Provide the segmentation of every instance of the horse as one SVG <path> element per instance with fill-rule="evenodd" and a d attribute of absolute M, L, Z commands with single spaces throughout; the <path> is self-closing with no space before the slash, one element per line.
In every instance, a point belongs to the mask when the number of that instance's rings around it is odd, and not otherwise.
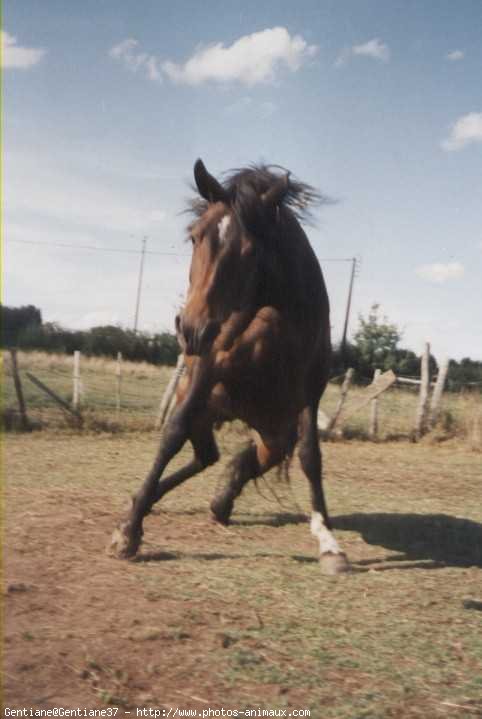
<path fill-rule="evenodd" d="M 330 575 L 350 570 L 350 563 L 334 536 L 322 486 L 322 461 L 317 424 L 318 405 L 329 377 L 331 354 L 329 301 L 320 265 L 301 225 L 309 216 L 313 203 L 324 199 L 313 187 L 292 178 L 290 173 L 277 166 L 255 165 L 232 171 L 221 182 L 209 173 L 200 158 L 194 164 L 194 179 L 198 194 L 189 207 L 195 217 L 188 229 L 192 252 L 186 303 L 175 319 L 177 335 L 187 369 L 177 388 L 176 406 L 166 426 L 152 468 L 113 535 L 110 549 L 116 557 L 135 557 L 143 536 L 143 519 L 166 493 L 215 463 L 220 459 L 213 428 L 238 418 L 251 428 L 253 437 L 249 445 L 233 459 L 226 484 L 216 492 L 210 507 L 214 519 L 227 526 L 237 497 L 250 482 L 292 456 L 297 446 L 300 465 L 310 485 L 312 510 L 310 529 L 319 542 L 321 570 Z M 186 466 L 161 479 L 166 466 L 188 440 L 193 447 L 193 458 Z"/>

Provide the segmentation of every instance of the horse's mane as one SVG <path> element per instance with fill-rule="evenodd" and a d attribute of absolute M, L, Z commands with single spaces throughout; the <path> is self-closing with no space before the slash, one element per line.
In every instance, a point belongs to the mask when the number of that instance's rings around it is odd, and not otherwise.
<path fill-rule="evenodd" d="M 222 185 L 230 199 L 230 204 L 242 219 L 244 214 L 243 207 L 247 196 L 252 198 L 253 194 L 259 198 L 266 192 L 284 175 L 289 174 L 289 181 L 287 190 L 278 207 L 287 209 L 301 222 L 313 225 L 312 207 L 327 204 L 331 201 L 308 184 L 300 181 L 295 178 L 283 167 L 276 165 L 268 165 L 260 164 L 232 170 L 223 173 Z M 188 201 L 187 211 L 191 213 L 196 217 L 201 217 L 207 209 L 209 203 L 198 195 Z"/>

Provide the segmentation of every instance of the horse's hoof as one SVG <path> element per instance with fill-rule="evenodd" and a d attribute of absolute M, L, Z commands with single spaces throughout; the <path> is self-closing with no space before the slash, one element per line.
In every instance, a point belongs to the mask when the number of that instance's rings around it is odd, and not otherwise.
<path fill-rule="evenodd" d="M 108 553 L 112 556 L 123 559 L 131 558 L 135 556 L 140 545 L 142 536 L 141 532 L 133 534 L 130 529 L 128 524 L 122 522 L 113 532 L 110 543 L 108 547 Z"/>
<path fill-rule="evenodd" d="M 229 526 L 230 518 L 233 506 L 233 502 L 225 499 L 221 497 L 215 497 L 210 504 L 210 508 L 212 513 L 213 519 L 224 526 Z"/>
<path fill-rule="evenodd" d="M 352 571 L 352 567 L 345 554 L 343 553 L 339 553 L 325 552 L 320 557 L 320 566 L 322 573 L 329 576 L 333 576 Z"/>

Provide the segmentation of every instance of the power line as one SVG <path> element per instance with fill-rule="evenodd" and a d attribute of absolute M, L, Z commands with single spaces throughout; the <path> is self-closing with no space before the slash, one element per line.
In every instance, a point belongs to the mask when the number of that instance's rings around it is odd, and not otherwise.
<path fill-rule="evenodd" d="M 13 243 L 30 244 L 34 245 L 78 249 L 83 249 L 92 251 L 111 252 L 137 255 L 142 254 L 142 250 L 106 247 L 90 245 L 80 245 L 67 243 L 47 242 L 32 240 L 6 239 L 7 243 Z M 191 253 L 167 252 L 156 251 L 150 250 L 146 250 L 144 254 L 151 255 L 185 257 L 190 257 Z M 352 262 L 354 258 L 319 258 L 319 262 Z"/>
<path fill-rule="evenodd" d="M 67 248 L 80 249 L 84 249 L 94 251 L 100 251 L 133 254 L 141 254 L 142 250 L 115 248 L 87 245 L 81 245 L 65 243 L 49 242 L 30 240 L 8 239 L 7 242 L 12 243 L 32 244 L 35 245 Z M 172 252 L 146 251 L 145 254 L 169 256 L 180 256 L 189 257 L 191 254 Z"/>

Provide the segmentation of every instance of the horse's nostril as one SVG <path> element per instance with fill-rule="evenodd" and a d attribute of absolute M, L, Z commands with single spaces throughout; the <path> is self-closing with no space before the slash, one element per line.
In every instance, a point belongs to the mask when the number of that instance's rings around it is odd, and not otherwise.
<path fill-rule="evenodd" d="M 179 334 L 181 331 L 181 318 L 180 314 L 177 314 L 175 318 L 175 324 L 176 332 Z"/>

